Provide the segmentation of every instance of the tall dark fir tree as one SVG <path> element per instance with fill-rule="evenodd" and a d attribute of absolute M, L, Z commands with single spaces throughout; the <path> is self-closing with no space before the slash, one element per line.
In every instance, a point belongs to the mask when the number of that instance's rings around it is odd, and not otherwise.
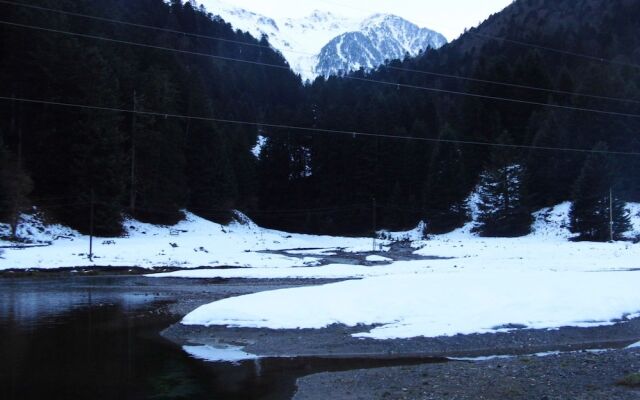
<path fill-rule="evenodd" d="M 530 211 L 525 205 L 523 181 L 525 174 L 525 167 L 517 161 L 519 157 L 511 149 L 497 148 L 492 154 L 489 164 L 481 175 L 478 186 L 479 204 L 479 214 L 478 219 L 479 225 L 476 230 L 483 236 L 517 237 L 526 234 L 531 230 L 532 217 Z M 500 139 L 500 143 L 511 143 L 509 136 L 504 133 Z"/>
<path fill-rule="evenodd" d="M 630 222 L 628 213 L 625 208 L 625 203 L 615 195 L 615 180 L 612 171 L 611 162 L 607 155 L 601 152 L 608 150 L 604 143 L 599 143 L 594 149 L 597 153 L 592 154 L 586 159 L 579 177 L 575 184 L 573 191 L 573 204 L 570 212 L 571 230 L 578 235 L 577 239 L 587 241 L 604 241 L 621 239 L 623 234 L 630 230 Z"/>

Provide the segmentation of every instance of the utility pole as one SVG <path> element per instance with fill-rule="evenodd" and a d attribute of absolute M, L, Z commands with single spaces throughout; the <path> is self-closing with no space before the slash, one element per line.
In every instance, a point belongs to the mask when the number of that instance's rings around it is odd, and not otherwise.
<path fill-rule="evenodd" d="M 130 180 L 130 211 L 133 217 L 135 212 L 136 194 L 135 176 L 136 148 L 135 134 L 136 126 L 136 119 L 137 103 L 136 92 L 134 89 L 133 94 L 133 111 L 132 118 L 130 159 L 131 157 Z"/>
<path fill-rule="evenodd" d="M 17 142 L 16 150 L 17 160 L 18 167 L 22 168 L 23 148 L 23 134 L 21 113 L 22 111 L 22 106 L 17 104 L 16 99 L 15 93 L 12 93 L 12 102 L 10 126 L 10 131 L 12 136 L 15 135 Z"/>
<path fill-rule="evenodd" d="M 613 242 L 614 240 L 614 231 L 613 210 L 613 199 L 612 195 L 613 195 L 612 189 L 610 186 L 609 203 L 609 213 L 610 223 L 609 221 L 610 229 L 610 241 Z"/>
<path fill-rule="evenodd" d="M 376 249 L 376 236 L 377 222 L 376 223 L 377 216 L 377 207 L 376 200 L 374 197 L 372 200 L 372 231 L 373 229 L 372 244 L 373 250 L 375 253 Z"/>
<path fill-rule="evenodd" d="M 15 95 L 13 92 L 12 97 L 12 102 L 10 128 L 11 135 L 17 135 L 17 148 L 15 164 L 15 173 L 20 174 L 21 172 L 23 163 L 22 158 L 22 131 L 21 106 L 16 104 Z M 23 205 L 20 197 L 21 184 L 14 182 L 11 203 L 6 205 L 12 209 L 10 211 L 11 215 L 10 228 L 11 226 L 11 236 L 13 239 L 17 239 L 17 231 L 20 219 L 21 206 Z"/>
<path fill-rule="evenodd" d="M 89 253 L 89 261 L 93 263 L 93 246 L 94 224 L 94 206 L 95 200 L 94 191 L 92 187 L 91 192 L 90 214 L 90 232 Z"/>

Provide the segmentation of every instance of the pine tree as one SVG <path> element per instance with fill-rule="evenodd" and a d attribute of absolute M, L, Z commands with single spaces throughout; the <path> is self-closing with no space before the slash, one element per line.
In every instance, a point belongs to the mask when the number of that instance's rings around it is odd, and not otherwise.
<path fill-rule="evenodd" d="M 50 209 L 62 222 L 83 232 L 90 232 L 90 215 L 93 214 L 94 233 L 99 236 L 112 236 L 122 233 L 122 203 L 125 192 L 125 159 L 122 151 L 123 139 L 120 129 L 121 116 L 115 112 L 87 110 L 63 112 L 59 109 L 57 114 L 52 115 L 56 122 L 50 133 L 50 143 L 55 157 L 44 160 L 54 184 L 50 195 L 63 197 L 70 203 L 67 207 Z M 64 79 L 70 90 L 77 91 L 76 101 L 86 104 L 118 107 L 117 94 L 119 82 L 113 69 L 100 53 L 99 49 L 80 46 L 74 49 L 76 64 L 66 72 Z"/>
<path fill-rule="evenodd" d="M 432 152 L 425 194 L 425 201 L 427 221 L 427 228 L 429 233 L 442 233 L 450 231 L 463 225 L 468 219 L 469 211 L 464 200 L 469 191 L 468 185 L 464 177 L 465 164 L 463 151 L 457 143 L 438 143 Z M 445 125 L 439 139 L 449 141 L 459 140 L 456 131 L 449 125 Z"/>
<path fill-rule="evenodd" d="M 613 230 L 613 239 L 620 239 L 623 233 L 630 230 L 630 220 L 624 204 L 618 197 L 611 198 L 613 179 L 610 161 L 606 155 L 594 153 L 588 157 L 575 184 L 573 192 L 573 202 L 570 213 L 571 227 L 572 232 L 578 234 L 578 240 L 591 241 L 607 241 L 611 239 L 611 230 Z M 600 143 L 593 149 L 597 151 L 603 151 L 607 149 L 606 144 Z"/>
<path fill-rule="evenodd" d="M 237 183 L 229 148 L 231 142 L 238 138 L 232 127 L 225 125 L 221 128 L 210 122 L 193 120 L 187 122 L 186 135 L 187 168 L 185 172 L 189 188 L 188 206 L 191 211 L 203 217 L 222 223 L 228 222 L 231 217 L 230 210 L 236 207 L 237 193 Z M 189 83 L 188 115 L 201 116 L 213 115 L 213 107 L 205 92 L 202 76 L 195 74 Z"/>
<path fill-rule="evenodd" d="M 523 188 L 523 180 L 525 172 L 524 166 L 516 162 L 516 157 L 509 150 L 500 149 L 493 151 L 489 165 L 481 175 L 478 187 L 480 199 L 477 231 L 483 236 L 515 237 L 527 234 L 530 230 L 532 219 L 530 212 L 524 203 Z M 501 135 L 500 143 L 511 143 L 507 135 Z"/>
<path fill-rule="evenodd" d="M 579 169 L 576 170 L 575 165 L 579 165 L 575 154 L 554 152 L 534 149 L 529 154 L 527 158 L 527 167 L 524 182 L 527 206 L 535 210 L 544 207 L 550 207 L 568 200 L 571 195 L 571 188 Z M 532 145 L 539 147 L 570 147 L 567 125 L 567 119 L 557 115 L 553 112 L 543 115 L 534 115 L 530 121 L 530 126 L 537 122 L 533 136 Z"/>
<path fill-rule="evenodd" d="M 14 156 L 2 146 L 2 142 L 0 137 L 0 221 L 4 221 L 9 223 L 11 228 L 11 239 L 17 239 L 17 230 L 19 222 L 20 214 L 29 207 L 28 196 L 33 187 L 32 180 L 20 164 L 18 158 Z"/>
<path fill-rule="evenodd" d="M 185 206 L 187 195 L 187 188 L 185 176 L 185 137 L 183 124 L 178 119 L 151 115 L 139 115 L 136 120 L 137 124 L 135 129 L 136 141 L 136 198 L 135 217 L 146 222 L 164 224 L 173 224 L 179 221 L 183 216 L 180 210 Z M 138 91 L 139 95 L 138 106 L 141 111 L 161 111 L 167 113 L 177 113 L 178 108 L 179 92 L 166 69 L 154 66 L 150 68 L 141 80 Z"/>

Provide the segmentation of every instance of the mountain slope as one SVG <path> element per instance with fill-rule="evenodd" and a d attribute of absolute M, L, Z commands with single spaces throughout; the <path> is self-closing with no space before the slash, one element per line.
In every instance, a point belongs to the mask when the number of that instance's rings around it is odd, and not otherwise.
<path fill-rule="evenodd" d="M 321 50 L 315 71 L 318 75 L 329 76 L 364 68 L 369 70 L 383 64 L 385 60 L 402 59 L 407 55 L 416 57 L 420 52 L 431 48 L 436 49 L 441 47 L 448 42 L 443 35 L 425 28 L 421 28 L 416 25 L 397 16 L 381 14 L 377 14 L 362 22 L 359 31 L 342 34 L 331 41 Z"/>
<path fill-rule="evenodd" d="M 316 77 L 315 70 L 317 62 L 317 55 L 325 44 L 335 37 L 343 33 L 358 29 L 359 21 L 335 15 L 331 13 L 317 10 L 306 17 L 297 19 L 290 18 L 277 20 L 231 5 L 219 0 L 203 0 L 202 3 L 209 12 L 220 17 L 237 29 L 248 32 L 253 36 L 259 39 L 263 35 L 267 36 L 271 45 L 276 49 L 281 52 L 295 72 L 301 75 L 303 79 L 312 79 Z"/>
<path fill-rule="evenodd" d="M 271 45 L 283 54 L 294 71 L 302 76 L 304 80 L 312 80 L 319 75 L 329 75 L 357 70 L 361 67 L 369 69 L 379 66 L 387 59 L 402 59 L 407 53 L 413 56 L 428 48 L 439 48 L 447 42 L 444 36 L 430 30 L 421 28 L 397 16 L 378 14 L 361 21 L 357 19 L 343 17 L 330 12 L 317 10 L 302 18 L 273 19 L 226 3 L 220 0 L 202 0 L 208 11 L 229 23 L 236 29 L 248 32 L 256 38 L 266 35 Z"/>

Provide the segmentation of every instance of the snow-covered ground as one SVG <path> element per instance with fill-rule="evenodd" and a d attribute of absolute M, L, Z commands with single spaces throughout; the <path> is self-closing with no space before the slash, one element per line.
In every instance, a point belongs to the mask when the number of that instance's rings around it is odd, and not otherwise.
<path fill-rule="evenodd" d="M 63 227 L 41 225 L 33 218 L 21 227 L 23 235 L 31 231 L 31 238 L 51 245 L 20 250 L 7 249 L 0 259 L 0 269 L 99 265 L 140 266 L 177 266 L 185 269 L 152 277 L 215 278 L 325 278 L 358 279 L 315 287 L 288 289 L 231 298 L 201 307 L 185 317 L 184 324 L 208 324 L 274 328 L 319 328 L 338 323 L 352 326 L 375 325 L 374 329 L 364 328 L 355 336 L 381 339 L 496 331 L 515 327 L 556 328 L 567 325 L 583 327 L 607 324 L 640 316 L 640 245 L 629 242 L 605 243 L 571 242 L 568 227 L 569 203 L 535 213 L 533 233 L 522 238 L 480 238 L 471 233 L 472 224 L 448 234 L 421 239 L 421 228 L 406 232 L 386 232 L 381 235 L 390 239 L 410 239 L 416 255 L 442 258 L 394 261 L 394 253 L 362 257 L 372 266 L 336 264 L 318 266 L 318 260 L 342 249 L 354 252 L 371 251 L 371 239 L 290 234 L 261 228 L 239 215 L 239 221 L 225 227 L 187 213 L 187 219 L 176 226 L 160 227 L 129 220 L 126 226 L 128 237 L 95 240 L 95 262 L 87 260 L 88 238 Z M 639 206 L 631 204 L 633 229 L 640 228 Z M 199 266 L 238 266 L 231 269 L 191 269 Z M 258 250 L 289 250 L 282 255 L 264 254 Z M 387 240 L 382 240 L 384 250 L 389 249 Z M 640 229 L 628 234 L 638 237 Z"/>
<path fill-rule="evenodd" d="M 432 337 L 449 335 L 492 332 L 514 326 L 537 328 L 557 328 L 570 325 L 584 327 L 608 324 L 614 319 L 622 319 L 631 313 L 640 311 L 640 273 L 630 272 L 575 273 L 567 272 L 502 272 L 479 272 L 404 274 L 355 280 L 320 286 L 280 290 L 227 299 L 200 307 L 186 316 L 182 323 L 188 325 L 225 325 L 271 329 L 322 328 L 338 322 L 349 326 L 381 324 L 373 329 L 366 328 L 354 336 L 379 339 L 406 338 L 421 336 Z"/>
<path fill-rule="evenodd" d="M 239 221 L 225 227 L 186 212 L 186 219 L 175 226 L 156 226 L 131 220 L 125 223 L 126 237 L 118 238 L 94 238 L 93 244 L 94 260 L 88 260 L 89 237 L 60 225 L 46 225 L 31 215 L 23 216 L 19 234 L 45 246 L 20 249 L 6 249 L 0 257 L 0 270 L 10 269 L 100 266 L 125 266 L 149 268 L 167 266 L 184 268 L 228 266 L 262 268 L 301 267 L 314 264 L 318 259 L 311 257 L 302 258 L 260 253 L 259 251 L 301 248 L 344 248 L 348 251 L 371 250 L 371 239 L 291 234 L 284 232 L 260 228 L 239 214 Z M 9 226 L 0 224 L 0 237 L 9 233 Z M 0 240 L 0 247 L 12 245 Z"/>
<path fill-rule="evenodd" d="M 532 233 L 526 237 L 511 239 L 477 237 L 470 233 L 473 223 L 449 234 L 436 236 L 427 241 L 420 240 L 416 230 L 400 233 L 386 233 L 387 237 L 395 239 L 412 239 L 417 254 L 452 258 L 429 260 L 403 261 L 369 267 L 337 265 L 279 270 L 279 276 L 338 278 L 357 277 L 362 279 L 308 288 L 287 289 L 232 298 L 202 306 L 185 317 L 183 323 L 189 325 L 223 325 L 279 329 L 320 328 L 334 324 L 359 325 L 376 325 L 374 329 L 364 328 L 355 337 L 384 339 L 494 332 L 520 328 L 554 329 L 564 326 L 587 327 L 605 325 L 640 317 L 640 271 L 632 271 L 640 268 L 640 245 L 628 243 L 576 243 L 568 241 L 572 236 L 568 228 L 569 202 L 535 213 Z M 192 271 L 172 273 L 163 276 L 196 276 L 257 277 L 268 271 L 228 271 Z M 633 212 L 636 205 L 630 205 L 634 230 L 628 236 L 637 236 L 638 214 Z"/>

